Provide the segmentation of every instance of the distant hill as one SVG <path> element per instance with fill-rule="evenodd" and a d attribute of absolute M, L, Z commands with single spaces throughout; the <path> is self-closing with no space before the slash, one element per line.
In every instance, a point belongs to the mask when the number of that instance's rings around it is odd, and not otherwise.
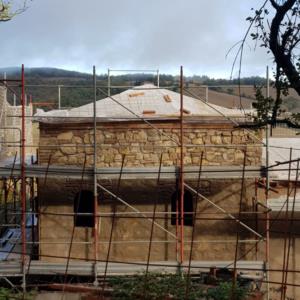
<path fill-rule="evenodd" d="M 80 72 L 67 70 L 56 68 L 44 68 L 40 67 L 42 68 L 26 68 L 25 71 L 25 75 L 31 77 L 39 77 L 46 78 L 50 77 L 67 78 L 74 78 L 78 77 L 83 78 L 83 77 L 87 78 L 91 78 L 91 74 L 84 73 Z M 22 70 L 18 67 L 9 67 L 7 68 L 0 68 L 0 73 L 3 73 L 2 74 L 6 73 L 8 77 L 20 76 Z"/>
<path fill-rule="evenodd" d="M 62 86 L 61 89 L 61 102 L 63 107 L 70 107 L 79 106 L 90 102 L 93 97 L 92 85 L 93 81 L 92 74 L 55 68 L 25 68 L 26 91 L 27 95 L 32 95 L 33 103 L 42 103 L 49 102 L 54 104 L 51 106 L 45 104 L 40 106 L 45 109 L 50 109 L 57 108 L 58 98 L 58 85 Z M 189 88 L 191 92 L 205 99 L 205 88 L 198 86 L 203 85 L 209 86 L 209 91 L 208 98 L 209 102 L 226 107 L 238 107 L 249 108 L 254 100 L 254 85 L 265 85 L 265 78 L 259 77 L 249 77 L 240 79 L 240 85 L 246 85 L 249 87 L 242 87 L 240 99 L 238 88 L 228 87 L 231 85 L 237 85 L 239 81 L 236 79 L 231 80 L 210 78 L 204 75 L 196 75 L 185 78 L 185 87 Z M 156 85 L 156 76 L 149 74 L 128 74 L 112 76 L 111 80 L 111 84 L 117 86 L 126 86 L 139 85 L 144 82 L 152 82 Z M 294 111 L 300 111 L 300 97 L 292 90 L 291 93 L 286 99 L 284 104 L 287 109 Z M 166 74 L 160 74 L 160 86 L 172 86 L 172 90 L 179 92 L 175 86 L 178 85 L 178 76 L 174 76 Z M 20 68 L 13 67 L 7 68 L 0 68 L 0 75 L 5 73 L 8 79 L 20 78 Z M 107 93 L 107 74 L 97 75 L 97 84 L 103 92 Z M 128 88 L 112 88 L 111 95 L 122 92 Z M 98 91 L 98 99 L 104 98 L 105 94 Z M 11 92 L 9 92 L 9 101 L 13 101 L 13 97 Z M 14 87 L 18 94 L 20 93 L 19 89 Z"/>

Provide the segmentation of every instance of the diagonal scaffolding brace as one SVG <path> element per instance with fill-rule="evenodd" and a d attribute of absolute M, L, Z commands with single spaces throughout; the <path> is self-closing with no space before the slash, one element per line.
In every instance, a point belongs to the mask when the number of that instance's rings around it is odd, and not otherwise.
<path fill-rule="evenodd" d="M 184 186 L 189 190 L 203 199 L 207 201 L 216 208 L 225 214 L 230 218 L 238 223 L 243 227 L 249 231 L 254 234 L 261 239 L 264 239 L 262 235 L 258 233 L 250 227 L 235 217 L 230 213 L 226 212 L 226 210 L 221 207 L 213 202 L 209 199 L 200 193 L 190 186 L 188 184 L 184 183 Z"/>
<path fill-rule="evenodd" d="M 174 238 L 177 239 L 176 235 L 171 232 L 167 230 L 162 226 L 158 223 L 154 221 L 146 215 L 119 197 L 110 191 L 100 184 L 98 182 L 98 187 L 120 202 L 128 207 L 138 214 L 142 215 L 145 218 L 151 223 L 153 222 L 156 226 L 162 230 L 167 233 Z"/>

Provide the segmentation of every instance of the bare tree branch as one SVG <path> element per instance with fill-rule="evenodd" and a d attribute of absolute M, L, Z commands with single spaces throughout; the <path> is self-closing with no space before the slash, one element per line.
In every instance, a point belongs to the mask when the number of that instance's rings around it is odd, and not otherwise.
<path fill-rule="evenodd" d="M 283 5 L 279 6 L 280 5 L 274 6 L 272 2 L 275 1 L 271 0 L 272 6 L 276 8 L 276 13 L 272 21 L 271 26 L 270 32 L 269 47 L 272 52 L 274 56 L 275 61 L 278 67 L 281 68 L 284 73 L 287 77 L 291 85 L 297 92 L 300 96 L 300 78 L 299 73 L 295 66 L 291 60 L 291 51 L 295 46 L 295 45 L 287 51 L 287 43 L 288 39 L 292 33 L 292 29 L 288 29 L 280 38 L 280 28 L 284 19 L 288 12 L 295 4 L 297 0 L 287 0 Z"/>

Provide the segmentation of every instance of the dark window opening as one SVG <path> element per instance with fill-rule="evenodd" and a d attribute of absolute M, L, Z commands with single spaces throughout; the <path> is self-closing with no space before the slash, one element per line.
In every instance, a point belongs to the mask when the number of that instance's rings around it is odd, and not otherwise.
<path fill-rule="evenodd" d="M 183 220 L 183 224 L 186 226 L 193 226 L 194 222 L 193 213 L 193 198 L 192 194 L 188 191 L 185 190 L 184 193 L 184 206 L 183 204 L 184 209 Z M 180 197 L 181 193 L 179 189 L 173 193 L 171 201 L 171 209 L 172 213 L 171 218 L 171 225 L 176 225 L 176 207 L 177 205 L 178 218 L 178 222 L 179 226 L 181 223 L 181 204 Z"/>
<path fill-rule="evenodd" d="M 80 227 L 94 227 L 94 197 L 93 192 L 86 190 L 82 190 L 76 194 L 74 201 L 74 222 L 75 226 Z M 85 214 L 88 213 L 92 215 L 79 215 L 81 214 Z"/>

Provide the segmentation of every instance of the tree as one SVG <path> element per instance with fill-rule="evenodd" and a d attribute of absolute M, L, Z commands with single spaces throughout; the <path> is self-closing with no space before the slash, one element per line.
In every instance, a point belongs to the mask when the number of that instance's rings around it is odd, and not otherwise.
<path fill-rule="evenodd" d="M 276 96 L 274 100 L 271 122 L 275 124 L 282 101 L 282 95 L 288 95 L 288 88 L 294 88 L 300 96 L 300 58 L 299 54 L 300 30 L 300 24 L 299 20 L 300 14 L 300 0 L 265 0 L 259 9 L 253 10 L 255 14 L 247 19 L 250 23 L 248 28 L 242 40 L 234 46 L 239 46 L 233 65 L 232 72 L 236 63 L 239 61 L 239 78 L 241 73 L 242 61 L 244 46 L 249 35 L 255 40 L 255 48 L 259 42 L 259 46 L 266 48 L 268 53 L 272 53 L 276 66 L 274 75 L 275 79 L 274 87 L 276 88 Z"/>
<path fill-rule="evenodd" d="M 300 25 L 299 21 L 300 13 L 300 0 L 267 0 L 260 9 L 256 10 L 254 16 L 247 18 L 251 26 L 255 27 L 255 32 L 251 33 L 252 38 L 257 41 L 262 43 L 259 45 L 266 48 L 273 54 L 276 65 L 276 77 L 278 77 L 278 81 L 284 82 L 285 79 L 289 87 L 294 88 L 300 96 L 300 77 L 299 72 L 300 60 L 298 47 L 300 40 Z"/>
<path fill-rule="evenodd" d="M 23 12 L 27 9 L 27 1 L 25 0 L 22 3 L 22 5 L 16 8 L 13 7 L 13 5 L 12 1 L 6 0 L 0 0 L 0 22 L 5 22 L 10 20 L 17 15 L 22 13 Z"/>

